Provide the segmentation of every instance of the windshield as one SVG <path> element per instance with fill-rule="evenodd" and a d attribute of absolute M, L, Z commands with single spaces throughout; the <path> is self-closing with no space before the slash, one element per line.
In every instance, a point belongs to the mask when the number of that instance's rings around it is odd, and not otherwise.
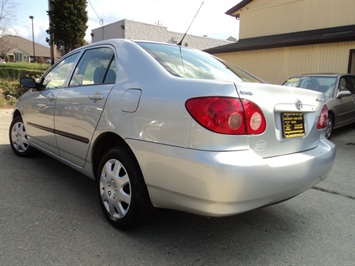
<path fill-rule="evenodd" d="M 239 68 L 233 65 L 220 60 L 213 56 L 204 52 L 197 50 L 179 46 L 177 45 L 170 45 L 158 43 L 153 43 L 137 42 L 137 44 L 141 46 L 145 50 L 170 73 L 175 76 L 185 78 L 204 79 L 208 79 L 224 81 L 238 81 L 264 83 L 263 81 Z"/>
<path fill-rule="evenodd" d="M 303 77 L 293 77 L 287 80 L 283 85 L 287 86 L 303 88 L 321 92 L 325 94 L 328 98 L 332 96 L 333 95 L 336 82 L 336 76 L 305 76 Z"/>

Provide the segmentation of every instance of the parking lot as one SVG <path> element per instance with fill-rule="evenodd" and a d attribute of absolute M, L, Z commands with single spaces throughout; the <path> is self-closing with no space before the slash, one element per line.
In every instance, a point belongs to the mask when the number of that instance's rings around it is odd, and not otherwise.
<path fill-rule="evenodd" d="M 335 131 L 332 140 L 337 146 L 336 162 L 327 180 L 291 200 L 272 206 L 231 217 L 221 218 L 208 218 L 167 210 L 157 210 L 151 220 L 137 230 L 124 232 L 116 230 L 105 219 L 98 204 L 95 182 L 45 155 L 41 154 L 34 158 L 28 159 L 16 157 L 9 146 L 8 135 L 11 111 L 3 108 L 0 112 L 0 265 L 355 265 L 355 126 L 351 125 Z"/>

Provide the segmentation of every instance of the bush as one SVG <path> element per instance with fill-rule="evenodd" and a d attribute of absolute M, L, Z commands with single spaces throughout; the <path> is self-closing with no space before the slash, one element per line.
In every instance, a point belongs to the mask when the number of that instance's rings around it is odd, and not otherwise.
<path fill-rule="evenodd" d="M 24 76 L 27 76 L 35 78 L 39 78 L 50 66 L 46 64 L 22 63 L 7 63 L 5 64 L 0 64 L 0 107 L 10 107 L 14 105 L 16 101 L 27 89 L 22 88 L 19 83 L 19 79 Z"/>

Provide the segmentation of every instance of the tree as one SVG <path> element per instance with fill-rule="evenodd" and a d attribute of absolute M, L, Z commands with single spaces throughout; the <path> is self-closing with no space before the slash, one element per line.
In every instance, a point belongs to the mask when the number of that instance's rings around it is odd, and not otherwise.
<path fill-rule="evenodd" d="M 15 17 L 15 13 L 16 7 L 12 0 L 0 0 L 0 57 L 4 58 L 7 52 L 11 49 L 12 45 L 8 38 L 5 37 L 8 33 L 8 29 L 13 21 Z"/>
<path fill-rule="evenodd" d="M 65 54 L 72 50 L 85 44 L 85 40 L 84 39 L 87 27 L 88 16 L 86 11 L 87 1 L 85 0 L 49 0 L 50 5 L 50 9 L 48 12 L 50 19 L 50 29 L 46 32 L 52 37 L 46 40 L 49 44 L 53 43 L 57 45 L 58 50 Z"/>
<path fill-rule="evenodd" d="M 0 0 L 0 37 L 6 34 L 7 34 L 7 30 L 8 28 L 11 24 L 15 17 L 15 9 L 16 11 L 15 4 L 11 1 L 13 0 Z"/>

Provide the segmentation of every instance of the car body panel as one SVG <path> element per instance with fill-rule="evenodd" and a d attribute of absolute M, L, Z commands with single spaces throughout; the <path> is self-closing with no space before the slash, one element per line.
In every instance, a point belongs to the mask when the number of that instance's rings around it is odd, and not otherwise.
<path fill-rule="evenodd" d="M 57 99 L 56 103 L 55 124 L 57 144 L 59 148 L 59 152 L 60 156 L 80 166 L 84 166 L 90 142 L 102 113 L 107 98 L 113 86 L 111 83 L 106 85 L 86 87 L 84 91 L 81 87 L 70 87 L 62 90 Z M 100 95 L 100 99 L 90 98 L 91 95 Z"/>
<path fill-rule="evenodd" d="M 21 111 L 24 115 L 24 121 L 26 125 L 26 129 L 29 136 L 32 144 L 35 145 L 41 146 L 45 149 L 54 154 L 59 154 L 56 141 L 56 136 L 54 130 L 54 122 L 55 100 L 61 89 L 52 89 L 54 90 L 40 91 L 31 90 L 22 96 L 23 105 L 21 105 Z"/>
<path fill-rule="evenodd" d="M 351 94 L 353 95 L 346 96 L 339 98 L 328 99 L 327 104 L 328 105 L 330 110 L 333 110 L 336 117 L 335 121 L 334 128 L 338 128 L 355 122 L 355 94 Z"/>
<path fill-rule="evenodd" d="M 238 151 L 206 151 L 173 147 L 168 145 L 160 145 L 132 140 L 127 140 L 136 155 L 142 169 L 152 202 L 156 207 L 171 208 L 212 216 L 222 216 L 240 213 L 258 207 L 285 200 L 294 196 L 325 179 L 333 164 L 335 156 L 335 145 L 324 138 L 317 147 L 304 152 L 268 158 L 262 158 L 252 150 Z M 250 177 L 251 168 L 253 172 Z"/>
<path fill-rule="evenodd" d="M 286 94 L 283 86 L 259 83 L 256 78 L 240 77 L 228 74 L 226 80 L 195 77 L 182 77 L 172 74 L 149 50 L 151 43 L 146 47 L 140 42 L 124 40 L 108 40 L 88 45 L 73 52 L 63 58 L 78 55 L 66 77 L 63 88 L 30 90 L 21 97 L 16 108 L 22 115 L 32 145 L 93 179 L 97 178 L 97 166 L 104 149 L 118 144 L 129 148 L 139 165 L 153 206 L 175 209 L 211 216 L 231 215 L 288 199 L 298 194 L 325 179 L 333 164 L 335 155 L 335 146 L 322 136 L 324 129 L 317 129 L 317 124 L 325 99 L 322 93 L 292 87 Z M 252 135 L 232 135 L 215 133 L 205 128 L 193 119 L 185 106 L 187 100 L 192 98 L 220 96 L 251 101 L 259 107 L 265 117 L 267 127 L 263 133 Z M 80 66 L 88 66 L 83 61 L 87 52 L 102 48 L 109 49 L 112 53 L 112 59 L 105 67 L 105 80 L 113 63 L 116 77 L 113 83 L 91 83 L 90 79 L 84 83 L 79 79 L 86 75 Z M 283 133 L 282 113 L 303 114 L 304 135 L 286 139 Z M 194 50 L 167 44 L 156 44 L 163 47 L 164 52 L 174 50 L 173 62 L 188 53 L 192 62 L 198 60 L 198 66 L 189 75 L 207 71 L 198 59 L 205 56 L 200 50 L 193 58 Z M 207 57 L 223 72 L 226 66 L 211 56 Z M 51 111 L 45 115 L 40 115 L 39 105 Z M 47 96 L 55 92 L 52 104 Z M 44 127 L 51 129 L 44 133 L 39 131 Z M 42 78 L 50 74 L 55 65 Z M 35 129 L 32 124 L 43 125 Z M 37 139 L 50 139 L 45 143 Z M 176 70 L 181 71 L 181 66 L 176 65 Z"/>

